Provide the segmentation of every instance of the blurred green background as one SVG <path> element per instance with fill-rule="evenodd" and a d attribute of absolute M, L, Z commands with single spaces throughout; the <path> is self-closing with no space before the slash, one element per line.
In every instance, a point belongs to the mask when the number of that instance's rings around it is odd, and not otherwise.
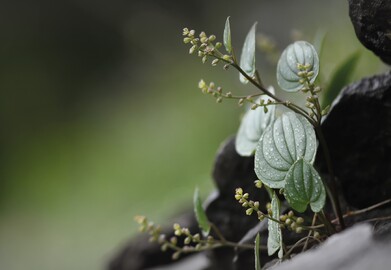
<path fill-rule="evenodd" d="M 217 106 L 212 98 L 202 95 L 197 88 L 198 79 L 212 80 L 233 92 L 240 93 L 242 88 L 234 71 L 203 65 L 197 57 L 188 55 L 188 47 L 182 44 L 182 28 L 186 26 L 221 37 L 226 17 L 230 14 L 234 47 L 240 48 L 245 35 L 254 21 L 258 21 L 258 32 L 272 36 L 281 50 L 289 43 L 296 28 L 311 42 L 319 28 L 328 32 L 322 57 L 322 74 L 327 79 L 338 63 L 357 50 L 363 51 L 353 79 L 379 72 L 385 67 L 358 43 L 349 20 L 347 1 L 334 0 L 292 1 L 198 1 L 194 2 L 146 0 L 132 1 L 128 0 L 102 1 L 83 0 L 65 1 L 22 1 L 2 0 L 0 12 L 0 120 L 1 125 L 0 158 L 0 270 L 45 270 L 104 269 L 109 259 L 136 231 L 137 227 L 133 220 L 134 215 L 144 214 L 157 222 L 166 224 L 169 217 L 190 204 L 194 188 L 198 184 L 204 197 L 214 188 L 210 176 L 215 153 L 220 143 L 237 130 L 241 109 L 229 101 Z M 257 65 L 266 83 L 275 84 L 274 68 L 260 52 Z"/>

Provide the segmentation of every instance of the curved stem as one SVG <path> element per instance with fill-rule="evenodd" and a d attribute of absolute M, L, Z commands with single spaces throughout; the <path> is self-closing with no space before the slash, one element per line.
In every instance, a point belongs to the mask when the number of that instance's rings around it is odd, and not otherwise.
<path fill-rule="evenodd" d="M 327 182 L 326 189 L 329 197 L 331 201 L 333 210 L 335 214 L 342 229 L 342 230 L 346 228 L 344 221 L 340 204 L 339 197 L 337 191 L 337 185 L 335 180 L 334 171 L 333 169 L 329 151 L 327 144 L 325 139 L 320 124 L 315 127 L 316 134 L 317 133 L 320 144 L 322 148 L 327 167 L 328 170 L 330 175 L 330 180 L 328 184 Z"/>
<path fill-rule="evenodd" d="M 293 103 L 289 101 L 284 101 L 280 99 L 255 80 L 250 76 L 235 62 L 227 62 L 229 63 L 235 68 L 249 81 L 256 87 L 267 95 L 272 98 L 286 107 L 303 116 L 313 125 L 315 125 L 316 124 L 313 119 L 309 117 L 307 113 L 300 107 Z"/>

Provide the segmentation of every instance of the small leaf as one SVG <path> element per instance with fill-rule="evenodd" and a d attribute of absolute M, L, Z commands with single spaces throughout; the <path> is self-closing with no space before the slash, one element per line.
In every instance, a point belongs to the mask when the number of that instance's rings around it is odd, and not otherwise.
<path fill-rule="evenodd" d="M 319 175 L 313 166 L 309 163 L 303 159 L 299 159 L 291 168 L 286 176 L 286 182 L 284 194 L 288 202 L 292 208 L 299 212 L 304 212 L 309 204 L 313 212 L 318 212 L 322 210 L 324 206 L 325 202 L 326 195 L 324 186 L 321 179 Z"/>
<path fill-rule="evenodd" d="M 265 184 L 272 188 L 279 189 L 285 187 L 285 177 L 293 164 L 298 160 L 302 158 L 311 164 L 314 162 L 317 146 L 315 131 L 310 123 L 302 116 L 293 112 L 287 112 L 282 115 L 271 125 L 267 128 L 257 144 L 255 156 L 255 171 L 259 179 Z"/>
<path fill-rule="evenodd" d="M 306 71 L 313 71 L 314 73 L 310 81 L 312 83 L 314 82 L 319 72 L 319 60 L 318 55 L 314 47 L 309 43 L 305 41 L 297 41 L 286 48 L 283 52 L 279 60 L 277 67 L 277 81 L 280 87 L 284 90 L 288 92 L 296 92 L 300 90 L 304 85 L 299 81 L 302 79 L 298 74 L 300 71 L 297 66 L 299 64 L 306 65 L 310 65 L 310 68 Z"/>
<path fill-rule="evenodd" d="M 203 207 L 202 204 L 199 194 L 199 190 L 200 189 L 196 188 L 193 199 L 193 205 L 196 218 L 199 226 L 202 231 L 204 236 L 210 235 L 209 234 L 210 230 L 210 224 Z"/>
<path fill-rule="evenodd" d="M 355 52 L 347 58 L 336 68 L 324 93 L 322 103 L 322 107 L 324 107 L 331 104 L 338 95 L 342 88 L 351 82 L 351 79 L 357 65 L 357 63 L 360 57 L 360 52 Z"/>
<path fill-rule="evenodd" d="M 267 112 L 262 108 L 258 108 L 254 110 L 252 110 L 249 108 L 245 115 L 244 115 L 236 137 L 235 144 L 236 151 L 242 156 L 249 156 L 253 155 L 257 144 L 262 135 L 267 127 L 273 123 L 275 118 L 275 107 L 273 104 Z M 271 86 L 268 90 L 274 94 L 274 90 Z M 255 102 L 259 103 L 261 98 Z"/>
<path fill-rule="evenodd" d="M 255 258 L 255 270 L 261 270 L 260 255 L 260 237 L 259 233 L 258 233 L 255 240 L 254 254 Z"/>
<path fill-rule="evenodd" d="M 256 27 L 257 23 L 254 23 L 247 35 L 243 46 L 240 62 L 240 67 L 251 77 L 253 77 L 255 73 L 255 61 L 256 39 Z M 241 73 L 240 75 L 240 80 L 243 84 L 247 84 L 248 80 Z"/>
<path fill-rule="evenodd" d="M 227 52 L 230 53 L 232 52 L 231 38 L 230 21 L 230 17 L 227 17 L 224 30 L 223 41 L 225 47 Z"/>
<path fill-rule="evenodd" d="M 269 219 L 268 222 L 268 230 L 269 232 L 267 244 L 268 250 L 268 255 L 270 256 L 274 254 L 277 250 L 280 250 L 279 255 L 280 259 L 282 256 L 282 234 L 280 226 L 280 224 L 274 221 Z M 280 201 L 274 191 L 271 202 L 272 212 L 272 217 L 275 219 L 279 220 L 280 214 Z"/>

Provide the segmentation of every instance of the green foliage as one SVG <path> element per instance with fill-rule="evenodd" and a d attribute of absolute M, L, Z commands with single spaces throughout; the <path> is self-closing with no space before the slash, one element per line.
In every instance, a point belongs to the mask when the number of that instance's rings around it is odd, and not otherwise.
<path fill-rule="evenodd" d="M 303 158 L 310 163 L 313 163 L 317 149 L 316 136 L 313 128 L 309 122 L 302 116 L 292 112 L 287 112 L 277 119 L 272 126 L 268 127 L 259 141 L 256 149 L 255 160 L 255 171 L 260 180 L 271 188 L 284 188 L 286 175 L 296 161 Z"/>
<path fill-rule="evenodd" d="M 279 220 L 280 214 L 280 201 L 274 191 L 273 193 L 271 203 L 272 219 L 276 219 L 274 220 L 270 219 L 268 219 L 268 227 L 269 235 L 267 244 L 268 250 L 268 255 L 270 256 L 274 254 L 275 252 L 279 251 L 278 253 L 278 257 L 282 259 L 283 254 L 282 235 L 280 224 L 277 222 L 275 220 Z"/>
<path fill-rule="evenodd" d="M 303 41 L 297 41 L 286 48 L 283 52 L 278 62 L 277 69 L 277 81 L 280 87 L 284 90 L 288 92 L 294 92 L 298 91 L 302 89 L 304 83 L 302 74 L 303 68 L 308 72 L 312 72 L 310 83 L 314 82 L 319 72 L 319 59 L 317 53 L 315 49 L 310 43 Z"/>
<path fill-rule="evenodd" d="M 323 209 L 325 202 L 326 193 L 321 179 L 319 175 L 312 165 L 303 159 L 298 159 L 293 165 L 288 172 L 285 178 L 286 185 L 285 186 L 284 193 L 285 197 L 292 208 L 299 212 L 304 212 L 309 204 L 313 212 L 319 212 Z"/>
<path fill-rule="evenodd" d="M 262 135 L 267 127 L 273 123 L 275 118 L 275 106 L 271 106 L 267 113 L 264 110 L 258 109 L 253 110 L 249 108 L 245 115 L 244 115 L 240 126 L 236 136 L 235 146 L 238 153 L 243 156 L 249 156 L 253 155 L 257 144 Z M 274 89 L 270 91 L 274 93 Z"/>
<path fill-rule="evenodd" d="M 258 233 L 255 239 L 254 253 L 255 259 L 255 270 L 261 270 L 260 251 L 259 253 L 260 247 L 260 237 L 259 233 Z"/>
<path fill-rule="evenodd" d="M 338 95 L 344 86 L 351 82 L 351 79 L 357 65 L 357 63 L 360 57 L 360 52 L 355 52 L 345 59 L 335 70 L 331 78 L 329 83 L 326 88 L 323 97 L 322 106 L 324 107 L 330 105 Z"/>
<path fill-rule="evenodd" d="M 205 236 L 209 235 L 210 231 L 210 223 L 206 215 L 204 208 L 203 209 L 201 198 L 200 200 L 199 190 L 200 189 L 196 188 L 194 193 L 193 202 L 194 212 L 199 226 L 202 231 L 203 235 Z"/>
<path fill-rule="evenodd" d="M 230 21 L 230 17 L 227 17 L 224 30 L 223 41 L 225 47 L 227 52 L 230 53 L 232 52 L 231 36 Z"/>
<path fill-rule="evenodd" d="M 256 41 L 256 27 L 257 23 L 254 23 L 247 35 L 243 46 L 240 61 L 240 66 L 241 68 L 248 76 L 253 77 L 256 71 L 255 64 Z M 249 83 L 248 82 L 247 78 L 242 74 L 240 74 L 240 81 L 245 84 Z"/>

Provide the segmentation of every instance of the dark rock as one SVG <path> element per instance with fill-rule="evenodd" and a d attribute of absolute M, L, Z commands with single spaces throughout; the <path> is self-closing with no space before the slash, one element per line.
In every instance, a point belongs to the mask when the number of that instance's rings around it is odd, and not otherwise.
<path fill-rule="evenodd" d="M 391 1 L 387 0 L 349 0 L 349 9 L 350 17 L 354 27 L 357 36 L 361 43 L 381 58 L 386 64 L 391 64 Z"/>
<path fill-rule="evenodd" d="M 322 128 L 329 148 L 332 161 L 337 179 L 342 187 L 343 194 L 348 204 L 358 208 L 363 208 L 381 201 L 391 198 L 391 80 L 391 72 L 366 78 L 357 83 L 349 85 L 344 89 L 327 117 L 323 123 Z M 321 172 L 327 173 L 322 151 L 319 147 L 317 159 L 317 165 Z"/>

